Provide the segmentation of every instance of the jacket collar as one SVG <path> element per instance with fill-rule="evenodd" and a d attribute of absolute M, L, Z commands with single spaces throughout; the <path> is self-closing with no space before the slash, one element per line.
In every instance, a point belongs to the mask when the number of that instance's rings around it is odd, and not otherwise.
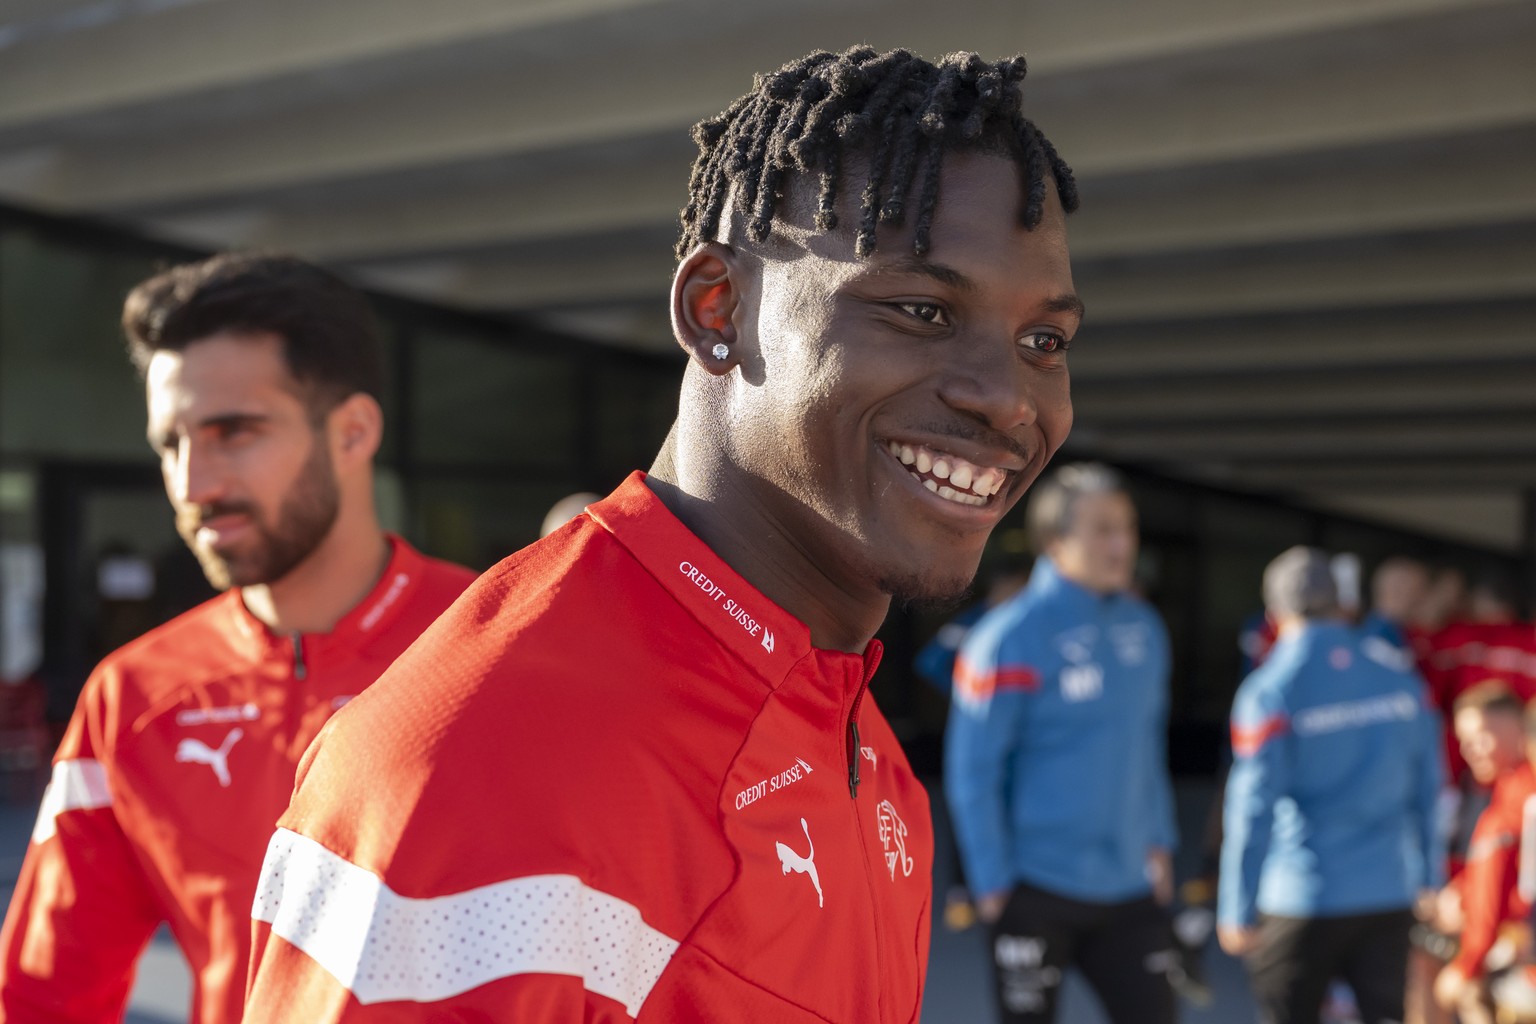
<path fill-rule="evenodd" d="M 858 664 L 859 685 L 866 683 L 880 661 L 881 645 L 874 640 L 861 656 L 814 649 L 807 625 L 765 597 L 700 540 L 648 489 L 644 472 L 635 471 L 610 496 L 589 506 L 584 513 L 614 536 L 701 625 L 770 685 L 778 685 L 797 662 L 812 654 L 825 666 Z"/>
<path fill-rule="evenodd" d="M 323 634 L 302 634 L 302 642 L 307 650 L 359 650 L 375 637 L 386 632 L 408 601 L 408 597 L 420 582 L 427 560 L 400 537 L 389 533 L 387 539 L 391 547 L 390 557 L 377 583 L 363 599 L 339 620 L 332 630 Z M 238 644 L 254 658 L 262 658 L 274 647 L 291 648 L 293 635 L 275 633 L 246 609 L 238 588 L 232 588 L 220 597 L 232 619 Z"/>
<path fill-rule="evenodd" d="M 1125 596 L 1120 593 L 1102 594 L 1087 588 L 1063 576 L 1060 570 L 1049 557 L 1042 555 L 1035 561 L 1026 590 L 1049 599 L 1054 604 L 1070 610 L 1096 611 Z"/>

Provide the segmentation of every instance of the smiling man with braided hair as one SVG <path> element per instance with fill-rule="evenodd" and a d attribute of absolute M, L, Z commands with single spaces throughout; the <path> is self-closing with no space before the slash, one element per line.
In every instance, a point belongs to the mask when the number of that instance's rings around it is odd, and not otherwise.
<path fill-rule="evenodd" d="M 811 55 L 765 77 L 720 116 L 702 122 L 671 295 L 673 331 L 688 356 L 676 422 L 655 462 L 558 531 L 495 567 L 308 751 L 292 805 L 271 842 L 255 906 L 257 956 L 247 1021 L 915 1021 L 927 962 L 931 855 L 927 800 L 867 689 L 881 655 L 874 637 L 893 600 L 951 600 L 969 587 L 988 535 L 1044 468 L 1071 426 L 1065 353 L 1082 317 L 1069 266 L 1063 215 L 1077 205 L 1071 174 L 1019 108 L 1024 63 L 957 54 L 938 61 L 862 48 Z"/>

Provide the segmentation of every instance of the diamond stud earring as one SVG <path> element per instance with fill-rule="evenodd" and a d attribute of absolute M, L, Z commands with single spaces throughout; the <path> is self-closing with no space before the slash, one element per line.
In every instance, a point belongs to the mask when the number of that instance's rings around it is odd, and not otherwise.
<path fill-rule="evenodd" d="M 717 343 L 713 348 L 712 353 L 716 359 L 723 361 L 729 357 L 730 351 L 727 345 L 723 343 Z"/>

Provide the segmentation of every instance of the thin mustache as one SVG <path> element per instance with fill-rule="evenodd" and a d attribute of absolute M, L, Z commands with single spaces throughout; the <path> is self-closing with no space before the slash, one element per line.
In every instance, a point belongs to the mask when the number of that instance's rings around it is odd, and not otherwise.
<path fill-rule="evenodd" d="M 223 502 L 204 505 L 193 506 L 183 509 L 179 519 L 186 528 L 194 530 L 200 528 L 208 520 L 225 515 L 238 515 L 242 514 L 254 517 L 255 513 L 254 507 L 248 503 L 236 502 Z"/>
<path fill-rule="evenodd" d="M 937 438 L 950 438 L 980 443 L 984 446 L 1006 450 L 1027 463 L 1033 459 L 1033 452 L 1026 446 L 1007 434 L 978 424 L 961 421 L 954 421 L 943 424 L 914 424 L 914 430 L 930 434 Z"/>

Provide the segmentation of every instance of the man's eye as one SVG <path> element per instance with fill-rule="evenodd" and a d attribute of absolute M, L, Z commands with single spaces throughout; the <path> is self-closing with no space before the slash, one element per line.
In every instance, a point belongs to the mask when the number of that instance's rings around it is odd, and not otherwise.
<path fill-rule="evenodd" d="M 1070 347 L 1070 342 L 1063 335 L 1047 332 L 1040 332 L 1027 335 L 1023 340 L 1026 345 L 1036 351 L 1049 354 L 1067 351 Z"/>
<path fill-rule="evenodd" d="M 929 303 L 900 303 L 897 307 L 910 316 L 928 323 L 943 325 L 948 324 L 943 308 L 937 304 Z"/>

